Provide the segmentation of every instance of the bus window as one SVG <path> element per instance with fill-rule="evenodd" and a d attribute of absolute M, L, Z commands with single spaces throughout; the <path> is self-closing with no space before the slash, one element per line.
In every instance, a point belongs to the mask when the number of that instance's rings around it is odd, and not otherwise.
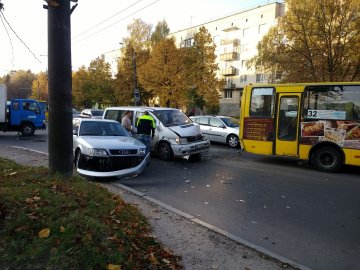
<path fill-rule="evenodd" d="M 360 94 L 359 96 L 360 86 L 348 86 L 312 86 L 307 88 L 305 92 L 303 111 L 303 117 L 307 119 L 317 119 L 340 120 L 356 120 L 360 119 Z"/>
<path fill-rule="evenodd" d="M 251 96 L 250 112 L 250 116 L 265 117 L 271 117 L 273 116 L 274 106 L 274 89 L 272 88 L 253 88 Z"/>
<path fill-rule="evenodd" d="M 297 119 L 298 103 L 299 98 L 295 96 L 293 97 L 281 97 L 280 102 L 279 114 L 278 127 L 278 137 L 280 140 L 291 141 L 295 141 L 297 137 L 297 129 L 298 123 Z"/>

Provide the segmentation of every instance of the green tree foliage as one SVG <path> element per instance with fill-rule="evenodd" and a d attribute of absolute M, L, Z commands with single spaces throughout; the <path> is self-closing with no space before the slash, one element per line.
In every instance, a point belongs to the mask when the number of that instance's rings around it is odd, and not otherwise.
<path fill-rule="evenodd" d="M 86 66 L 81 66 L 77 71 L 73 72 L 72 84 L 73 106 L 77 108 L 90 108 L 92 103 L 92 99 L 90 91 L 87 90 L 90 83 L 90 78 L 88 71 L 85 67 Z"/>
<path fill-rule="evenodd" d="M 262 68 L 265 72 L 276 73 L 283 73 L 285 76 L 284 82 L 300 82 L 311 81 L 315 82 L 328 81 L 352 81 L 360 79 L 360 0 L 344 0 L 340 1 L 326 0 L 313 1 L 311 0 L 286 0 L 287 8 L 287 12 L 285 16 L 279 20 L 279 24 L 270 30 L 269 32 L 258 45 L 259 54 L 255 60 L 257 68 Z"/>
<path fill-rule="evenodd" d="M 36 77 L 30 70 L 24 71 L 26 70 L 20 70 L 12 72 L 11 73 L 5 76 L 4 81 L 7 88 L 7 97 L 8 99 L 19 98 L 27 98 L 31 95 L 32 91 L 32 84 L 34 80 Z"/>
<path fill-rule="evenodd" d="M 130 43 L 134 48 L 136 52 L 140 52 L 142 50 L 146 50 L 150 49 L 151 45 L 151 37 L 152 25 L 145 22 L 138 18 L 133 21 L 133 23 L 128 25 L 127 28 L 129 35 L 129 37 L 125 38 L 123 38 L 123 43 L 126 47 Z"/>
<path fill-rule="evenodd" d="M 155 30 L 151 35 L 151 41 L 152 47 L 153 47 L 162 40 L 166 38 L 170 32 L 170 30 L 166 21 L 164 20 L 158 22 L 155 28 Z"/>
<path fill-rule="evenodd" d="M 120 102 L 124 102 L 123 105 L 134 105 L 134 98 L 135 80 L 136 82 L 136 87 L 139 91 L 141 96 L 141 104 L 147 103 L 149 97 L 147 92 L 145 92 L 138 80 L 137 72 L 149 59 L 151 40 L 150 41 L 152 25 L 146 23 L 140 19 L 135 19 L 127 28 L 129 33 L 129 37 L 123 39 L 123 49 L 121 50 L 122 56 L 118 64 L 118 72 L 114 87 L 117 91 L 122 93 Z M 134 80 L 134 73 L 136 78 Z"/>
<path fill-rule="evenodd" d="M 91 108 L 97 105 L 101 107 L 104 105 L 112 104 L 113 86 L 113 81 L 111 77 L 110 65 L 100 58 L 96 58 L 94 61 L 93 59 L 87 69 L 83 66 L 77 71 L 73 73 L 73 82 L 72 86 L 73 94 L 73 103 L 75 107 L 80 108 Z"/>
<path fill-rule="evenodd" d="M 178 107 L 185 106 L 187 102 L 186 95 L 187 87 L 183 62 L 182 51 L 176 48 L 174 39 L 163 39 L 156 44 L 153 49 L 149 59 L 143 67 L 139 69 L 139 80 L 141 84 L 151 96 L 158 98 L 161 106 Z"/>
<path fill-rule="evenodd" d="M 220 94 L 220 90 L 222 87 L 224 82 L 220 80 L 216 77 L 216 73 L 219 68 L 215 62 L 216 57 L 215 52 L 215 44 L 213 43 L 211 35 L 205 27 L 201 27 L 194 37 L 194 41 L 193 46 L 189 48 L 185 48 L 186 56 L 184 59 L 187 71 L 187 78 L 189 89 L 193 89 L 200 100 L 203 99 L 206 106 L 213 106 L 219 104 Z M 197 104 L 195 99 L 192 104 L 202 108 L 201 104 Z"/>
<path fill-rule="evenodd" d="M 37 74 L 35 79 L 32 84 L 32 91 L 31 98 L 43 101 L 48 101 L 48 76 L 47 72 L 41 72 Z"/>

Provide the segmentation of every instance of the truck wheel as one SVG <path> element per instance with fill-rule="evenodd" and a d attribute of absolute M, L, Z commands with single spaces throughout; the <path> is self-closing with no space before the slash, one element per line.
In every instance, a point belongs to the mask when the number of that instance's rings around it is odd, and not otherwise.
<path fill-rule="evenodd" d="M 163 160 L 168 161 L 172 159 L 173 155 L 172 149 L 171 148 L 168 143 L 163 142 L 159 145 L 158 149 L 158 153 L 161 160 Z"/>
<path fill-rule="evenodd" d="M 237 136 L 233 134 L 232 134 L 228 136 L 227 141 L 228 145 L 232 148 L 237 148 L 239 145 L 239 141 L 238 136 Z"/>
<path fill-rule="evenodd" d="M 338 150 L 333 147 L 329 146 L 323 146 L 325 147 L 321 147 L 314 152 L 311 160 L 313 165 L 319 170 L 326 172 L 334 172 L 338 171 L 341 167 L 343 162 L 341 154 Z"/>
<path fill-rule="evenodd" d="M 28 123 L 26 123 L 21 126 L 20 131 L 23 136 L 32 136 L 35 132 L 35 128 L 32 124 Z"/>

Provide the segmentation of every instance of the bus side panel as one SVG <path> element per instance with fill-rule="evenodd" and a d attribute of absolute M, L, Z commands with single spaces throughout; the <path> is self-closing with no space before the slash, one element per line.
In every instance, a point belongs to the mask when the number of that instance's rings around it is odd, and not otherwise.
<path fill-rule="evenodd" d="M 250 140 L 244 139 L 243 142 L 244 150 L 247 152 L 256 154 L 267 155 L 272 155 L 273 153 L 273 142 L 266 141 Z"/>
<path fill-rule="evenodd" d="M 304 160 L 308 160 L 309 158 L 309 154 L 311 150 L 312 146 L 313 145 L 306 145 L 300 144 L 299 147 L 299 159 Z"/>
<path fill-rule="evenodd" d="M 348 165 L 353 165 L 360 166 L 360 150 L 354 149 L 343 149 L 345 154 L 345 156 L 346 158 L 344 163 Z"/>

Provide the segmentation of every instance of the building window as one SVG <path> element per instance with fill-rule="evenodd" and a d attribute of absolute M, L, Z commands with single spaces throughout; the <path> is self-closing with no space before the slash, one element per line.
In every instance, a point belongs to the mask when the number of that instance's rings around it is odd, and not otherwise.
<path fill-rule="evenodd" d="M 248 36 L 249 28 L 244 28 L 243 31 L 243 38 L 247 37 Z"/>
<path fill-rule="evenodd" d="M 225 94 L 224 92 L 225 96 L 224 94 L 225 99 L 231 99 L 232 97 L 232 92 L 233 92 L 230 88 L 229 90 L 225 90 Z"/>
<path fill-rule="evenodd" d="M 241 75 L 240 78 L 240 83 L 244 83 L 247 82 L 247 75 Z"/>
<path fill-rule="evenodd" d="M 260 24 L 258 27 L 258 34 L 261 35 L 266 33 L 266 24 Z"/>
<path fill-rule="evenodd" d="M 259 82 L 264 82 L 265 77 L 264 74 L 256 74 L 256 80 L 257 84 Z"/>
<path fill-rule="evenodd" d="M 184 42 L 184 47 L 189 48 L 187 47 L 191 47 L 193 43 L 193 39 L 191 38 L 189 39 L 185 39 Z"/>

